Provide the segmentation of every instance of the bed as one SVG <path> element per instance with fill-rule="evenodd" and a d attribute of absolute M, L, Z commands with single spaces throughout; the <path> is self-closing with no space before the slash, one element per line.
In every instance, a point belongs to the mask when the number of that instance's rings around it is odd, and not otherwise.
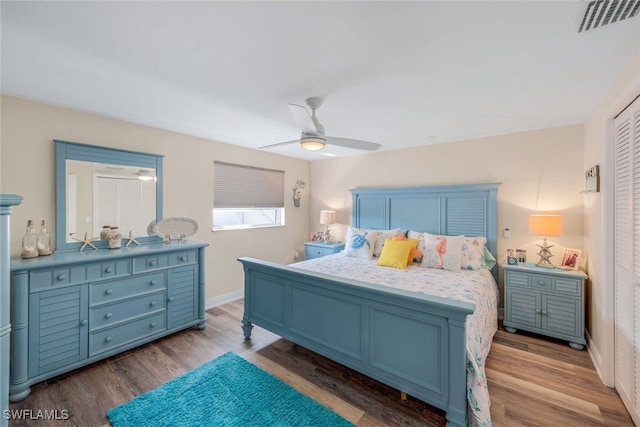
<path fill-rule="evenodd" d="M 239 259 L 245 271 L 245 310 L 242 322 L 245 337 L 250 338 L 253 325 L 257 325 L 311 350 L 446 411 L 447 426 L 464 426 L 468 424 L 468 405 L 474 406 L 467 394 L 467 317 L 476 311 L 476 303 L 361 280 L 359 276 L 343 277 L 328 273 L 324 266 L 286 265 L 245 257 Z M 417 230 L 438 235 L 485 236 L 487 249 L 495 256 L 497 245 L 497 193 L 500 183 L 447 186 L 391 188 L 372 188 L 351 190 L 353 199 L 352 227 L 359 229 L 389 230 L 394 229 Z M 490 278 L 495 285 L 497 270 L 493 267 Z M 483 424 L 474 418 L 470 417 L 471 424 Z"/>

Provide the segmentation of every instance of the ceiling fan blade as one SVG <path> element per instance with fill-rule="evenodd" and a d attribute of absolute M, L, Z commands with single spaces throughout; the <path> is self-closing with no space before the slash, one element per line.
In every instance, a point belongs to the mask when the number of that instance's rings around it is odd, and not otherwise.
<path fill-rule="evenodd" d="M 348 148 L 357 149 L 361 150 L 374 151 L 380 148 L 381 144 L 364 141 L 344 138 L 334 137 L 327 137 L 327 144 L 332 145 Z"/>
<path fill-rule="evenodd" d="M 294 140 L 285 142 L 278 143 L 264 146 L 258 147 L 258 149 L 265 149 L 278 147 L 292 144 L 296 143 L 297 144 L 301 143 L 300 142 L 299 138 L 298 140 Z"/>
<path fill-rule="evenodd" d="M 307 133 L 315 133 L 319 132 L 311 116 L 306 108 L 302 106 L 295 104 L 288 104 L 291 112 L 296 122 L 301 129 L 303 131 Z"/>

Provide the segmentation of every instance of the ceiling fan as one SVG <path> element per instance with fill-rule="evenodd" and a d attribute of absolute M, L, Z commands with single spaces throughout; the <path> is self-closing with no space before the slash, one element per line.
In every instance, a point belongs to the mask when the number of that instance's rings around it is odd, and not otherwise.
<path fill-rule="evenodd" d="M 270 148 L 292 144 L 299 143 L 303 149 L 311 151 L 316 151 L 324 149 L 326 145 L 331 145 L 362 150 L 374 151 L 380 148 L 381 144 L 352 139 L 325 136 L 324 127 L 317 118 L 316 111 L 323 103 L 323 99 L 319 97 L 306 98 L 306 103 L 311 109 L 312 113 L 310 114 L 306 107 L 295 104 L 288 104 L 295 121 L 302 130 L 301 139 L 290 141 L 259 147 L 261 149 Z"/>

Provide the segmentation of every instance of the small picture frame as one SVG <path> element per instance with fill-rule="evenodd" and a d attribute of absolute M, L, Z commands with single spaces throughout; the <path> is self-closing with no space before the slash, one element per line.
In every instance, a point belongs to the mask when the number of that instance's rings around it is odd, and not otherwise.
<path fill-rule="evenodd" d="M 507 264 L 512 265 L 516 265 L 527 262 L 526 261 L 526 250 L 521 249 L 517 249 L 509 248 L 511 249 L 507 249 Z"/>
<path fill-rule="evenodd" d="M 316 233 L 318 238 L 318 242 L 325 242 L 325 232 L 323 231 L 319 231 L 317 232 Z"/>
<path fill-rule="evenodd" d="M 312 242 L 316 242 L 321 241 L 323 240 L 319 239 L 318 232 L 313 231 L 313 232 L 310 233 L 310 241 Z"/>
<path fill-rule="evenodd" d="M 564 248 L 561 264 L 557 267 L 569 270 L 577 270 L 579 266 L 581 254 L 581 250 L 569 248 Z"/>

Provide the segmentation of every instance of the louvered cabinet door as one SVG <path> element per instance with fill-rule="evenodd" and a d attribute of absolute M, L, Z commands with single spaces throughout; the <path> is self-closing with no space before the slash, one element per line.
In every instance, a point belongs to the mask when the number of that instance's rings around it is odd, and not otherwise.
<path fill-rule="evenodd" d="M 615 329 L 615 387 L 636 423 L 640 423 L 640 203 L 640 97 L 615 119 L 614 172 L 614 243 Z"/>
<path fill-rule="evenodd" d="M 86 358 L 88 354 L 88 289 L 86 284 L 30 294 L 29 331 L 29 377 L 40 375 L 68 365 Z"/>

